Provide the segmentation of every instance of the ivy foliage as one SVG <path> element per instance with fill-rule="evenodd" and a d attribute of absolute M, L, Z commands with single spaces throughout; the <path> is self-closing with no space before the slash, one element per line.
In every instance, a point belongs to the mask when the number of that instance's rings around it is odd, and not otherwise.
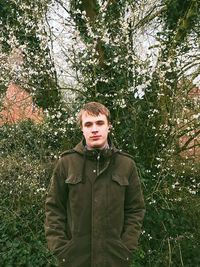
<path fill-rule="evenodd" d="M 82 104 L 88 101 L 100 101 L 111 110 L 113 125 L 111 135 L 117 146 L 133 155 L 137 164 L 144 190 L 147 210 L 139 249 L 135 256 L 133 266 L 199 266 L 199 216 L 199 166 L 193 157 L 183 157 L 182 152 L 193 148 L 194 130 L 198 133 L 200 125 L 199 119 L 198 100 L 192 99 L 190 93 L 194 87 L 194 79 L 199 75 L 198 58 L 194 53 L 199 50 L 198 43 L 199 5 L 198 1 L 165 1 L 117 1 L 69 1 L 69 6 L 65 7 L 66 1 L 51 1 L 62 6 L 62 12 L 67 11 L 69 18 L 63 17 L 63 24 L 71 23 L 69 28 L 76 33 L 64 52 L 63 61 L 70 63 L 76 80 L 73 88 L 78 92 L 70 107 L 61 107 L 58 80 L 50 57 L 47 36 L 38 25 L 46 11 L 49 2 L 21 1 L 19 6 L 15 0 L 0 2 L 4 6 L 1 10 L 3 45 L 3 60 L 10 53 L 13 47 L 24 47 L 25 67 L 20 73 L 29 75 L 27 90 L 34 91 L 35 99 L 40 106 L 47 108 L 45 119 L 41 125 L 35 125 L 29 121 L 13 125 L 3 125 L 0 130 L 1 165 L 0 174 L 1 189 L 0 222 L 1 235 L 0 248 L 0 266 L 43 266 L 47 263 L 53 263 L 54 259 L 47 250 L 43 232 L 44 202 L 54 162 L 61 151 L 72 147 L 81 139 L 81 132 L 76 129 L 75 116 Z M 155 39 L 146 56 L 138 47 L 141 43 L 140 39 L 153 34 Z M 5 73 L 9 73 L 9 68 L 4 63 L 0 67 Z M 187 137 L 187 143 L 181 147 L 180 137 Z M 188 15 L 191 11 L 195 14 L 192 18 Z M 11 31 L 13 43 L 9 41 Z M 31 21 L 35 21 L 34 26 L 30 27 Z M 34 12 L 39 6 L 41 12 Z M 5 10 L 9 15 L 5 20 Z M 18 12 L 22 16 L 18 22 Z M 48 38 L 55 36 L 49 32 Z M 187 29 L 182 29 L 184 23 Z M 61 50 L 65 49 L 64 42 Z"/>
<path fill-rule="evenodd" d="M 200 8 L 199 1 L 194 0 L 196 1 L 183 0 L 185 1 L 177 0 L 170 0 L 164 1 L 166 0 L 162 1 L 164 2 L 166 6 L 166 10 L 165 17 L 164 15 L 166 25 L 169 29 L 173 31 L 177 31 L 177 41 L 180 45 L 180 42 L 184 40 L 184 39 L 190 32 L 194 31 L 199 24 L 199 14 Z"/>
<path fill-rule="evenodd" d="M 1 153 L 0 164 L 1 167 L 0 172 L 0 225 L 0 266 L 9 267 L 14 266 L 18 267 L 25 266 L 38 266 L 42 267 L 48 264 L 56 264 L 54 258 L 48 250 L 44 234 L 44 218 L 45 220 L 44 208 L 45 200 L 50 181 L 51 175 L 57 159 L 62 151 L 69 148 L 72 143 L 77 141 L 78 135 L 74 136 L 74 126 L 70 123 L 64 124 L 63 117 L 59 119 L 52 119 L 51 113 L 43 124 L 35 124 L 29 120 L 17 124 L 9 125 L 3 125 L 0 129 L 0 148 Z M 58 112 L 54 115 L 61 116 Z M 52 124 L 51 120 L 55 121 Z M 64 136 L 67 135 L 69 139 Z"/>
<path fill-rule="evenodd" d="M 40 1 L 32 1 L 28 0 L 20 1 L 10 0 L 12 1 L 3 0 L 0 4 L 0 18 L 1 40 L 0 47 L 1 49 L 0 53 L 4 59 L 4 68 L 2 71 L 0 83 L 3 91 L 7 88 L 5 84 L 5 79 L 17 83 L 33 95 L 35 101 L 40 107 L 47 108 L 54 107 L 61 97 L 56 82 L 56 76 L 53 62 L 50 56 L 50 50 L 48 46 L 47 35 L 43 25 L 48 5 L 50 1 L 46 0 Z M 16 59 L 18 62 L 16 65 Z"/>
<path fill-rule="evenodd" d="M 79 82 L 87 93 L 83 97 L 78 95 L 77 101 L 99 101 L 108 106 L 111 111 L 113 123 L 113 129 L 112 136 L 117 146 L 134 155 L 143 182 L 147 205 L 147 213 L 144 225 L 144 232 L 142 236 L 142 244 L 135 260 L 135 266 L 195 266 L 199 264 L 199 259 L 195 256 L 199 248 L 198 235 L 199 228 L 197 224 L 199 217 L 198 207 L 199 193 L 199 181 L 197 164 L 191 160 L 185 162 L 180 153 L 180 137 L 184 135 L 182 129 L 194 130 L 193 117 L 182 111 L 183 107 L 191 100 L 188 93 L 194 86 L 190 75 L 191 83 L 186 83 L 188 77 L 183 70 L 190 67 L 186 60 L 189 49 L 195 49 L 197 40 L 196 27 L 199 22 L 198 1 L 162 1 L 148 10 L 144 8 L 142 0 L 132 5 L 129 1 L 102 1 L 102 5 L 94 0 L 91 5 L 87 5 L 87 1 L 76 2 L 71 0 L 71 13 L 83 44 L 82 50 L 78 52 L 78 56 L 74 58 L 74 67 L 81 73 Z M 151 58 L 147 56 L 144 61 L 137 51 L 137 40 L 139 32 L 138 26 L 146 23 L 151 23 L 156 29 L 156 39 L 159 51 L 153 67 Z M 191 209 L 190 202 L 194 206 L 195 214 L 192 220 L 188 210 Z M 198 113 L 193 102 L 191 109 L 194 114 Z M 145 16 L 139 13 L 141 8 L 143 8 Z M 200 126 L 197 120 L 195 128 Z M 195 16 L 188 16 L 192 11 Z M 162 27 L 157 26 L 161 21 Z M 194 75 L 198 75 L 198 71 Z"/>

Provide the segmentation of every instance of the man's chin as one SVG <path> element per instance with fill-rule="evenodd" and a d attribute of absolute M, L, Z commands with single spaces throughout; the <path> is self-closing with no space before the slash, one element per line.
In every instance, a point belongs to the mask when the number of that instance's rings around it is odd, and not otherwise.
<path fill-rule="evenodd" d="M 100 145 L 94 145 L 90 147 L 93 149 L 101 149 L 103 147 Z"/>
<path fill-rule="evenodd" d="M 100 150 L 105 148 L 106 146 L 107 148 L 107 144 L 103 143 L 104 144 L 100 143 L 94 143 L 90 145 L 90 148 L 93 149 L 100 149 Z"/>
<path fill-rule="evenodd" d="M 88 146 L 92 149 L 102 149 L 104 146 L 102 144 L 94 143 L 92 144 L 91 144 Z"/>

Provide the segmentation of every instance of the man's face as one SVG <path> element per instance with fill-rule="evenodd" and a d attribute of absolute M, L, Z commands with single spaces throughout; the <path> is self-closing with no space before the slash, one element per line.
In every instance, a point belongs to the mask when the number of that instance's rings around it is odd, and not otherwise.
<path fill-rule="evenodd" d="M 82 131 L 86 141 L 87 146 L 90 148 L 94 148 L 103 149 L 107 144 L 107 139 L 109 131 L 109 127 L 110 125 L 108 122 L 107 117 L 103 114 L 100 113 L 98 116 L 92 115 L 89 114 L 85 111 L 82 116 Z"/>

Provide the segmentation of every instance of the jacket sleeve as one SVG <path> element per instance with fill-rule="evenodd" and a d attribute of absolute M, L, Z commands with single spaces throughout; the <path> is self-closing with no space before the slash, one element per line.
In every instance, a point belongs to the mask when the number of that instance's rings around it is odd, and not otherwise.
<path fill-rule="evenodd" d="M 129 250 L 133 252 L 137 249 L 139 236 L 140 236 L 142 224 L 145 212 L 145 207 L 143 195 L 139 178 L 137 172 L 136 167 L 134 162 L 132 174 L 129 179 L 129 184 L 127 187 L 125 195 L 124 212 L 124 227 L 122 236 L 122 240 Z"/>
<path fill-rule="evenodd" d="M 45 233 L 47 241 L 48 247 L 56 256 L 65 250 L 65 248 L 68 244 L 69 240 L 66 233 L 67 215 L 66 209 L 67 207 L 67 197 L 68 193 L 67 186 L 65 182 L 65 176 L 64 171 L 62 167 L 62 159 L 60 159 L 57 164 L 56 168 L 54 170 L 48 194 L 46 199 L 45 206 L 45 213 L 46 217 L 45 222 Z"/>

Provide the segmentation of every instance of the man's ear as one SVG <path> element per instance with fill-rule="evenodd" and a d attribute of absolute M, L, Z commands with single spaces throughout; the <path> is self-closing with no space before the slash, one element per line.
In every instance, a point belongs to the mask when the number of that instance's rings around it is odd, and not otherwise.
<path fill-rule="evenodd" d="M 108 131 L 109 133 L 112 129 L 112 124 L 109 123 L 109 127 Z"/>

